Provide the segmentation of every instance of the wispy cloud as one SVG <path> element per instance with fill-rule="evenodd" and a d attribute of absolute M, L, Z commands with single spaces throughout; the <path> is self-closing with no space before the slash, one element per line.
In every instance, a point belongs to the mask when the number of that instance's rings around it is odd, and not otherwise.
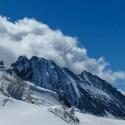
<path fill-rule="evenodd" d="M 25 18 L 21 20 L 14 22 L 9 21 L 6 17 L 0 17 L 0 59 L 4 59 L 7 64 L 14 62 L 19 55 L 27 55 L 27 57 L 35 56 L 44 57 L 53 60 L 59 65 L 62 67 L 67 67 L 71 70 L 76 73 L 80 73 L 84 70 L 91 72 L 112 83 L 116 82 L 118 80 L 125 80 L 125 72 L 123 71 L 112 71 L 112 69 L 108 68 L 109 64 L 109 63 L 105 61 L 103 57 L 101 57 L 97 59 L 92 58 L 87 55 L 87 50 L 84 48 L 80 48 L 78 45 L 79 41 L 76 38 L 69 36 L 64 35 L 60 30 L 54 30 L 52 29 L 47 25 L 37 21 L 34 19 Z"/>

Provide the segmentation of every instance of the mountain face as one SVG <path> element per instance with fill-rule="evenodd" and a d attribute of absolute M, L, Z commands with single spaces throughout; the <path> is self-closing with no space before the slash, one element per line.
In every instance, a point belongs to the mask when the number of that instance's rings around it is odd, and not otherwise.
<path fill-rule="evenodd" d="M 28 124 L 33 125 L 40 125 L 41 123 L 47 125 L 52 125 L 52 123 L 56 123 L 59 125 L 67 125 L 69 124 L 78 125 L 80 121 L 77 117 L 74 112 L 72 114 L 71 110 L 67 109 L 60 104 L 62 103 L 59 103 L 57 94 L 55 92 L 36 86 L 33 84 L 29 82 L 27 82 L 17 77 L 13 77 L 13 76 L 6 73 L 5 70 L 1 70 L 0 73 L 0 111 L 1 109 L 0 116 L 0 124 L 7 125 L 13 124 L 14 125 L 26 125 L 27 122 L 26 121 L 30 121 L 30 123 L 28 122 Z M 5 68 L 4 65 L 3 68 Z"/>
<path fill-rule="evenodd" d="M 58 97 L 61 102 L 68 106 L 68 107 L 73 106 L 77 107 L 82 112 L 87 112 L 92 114 L 101 116 L 105 116 L 110 114 L 116 117 L 125 119 L 125 96 L 124 96 L 107 82 L 103 80 L 96 76 L 95 76 L 88 72 L 84 71 L 79 75 L 73 73 L 73 72 L 66 68 L 62 68 L 58 66 L 55 62 L 42 58 L 35 57 L 35 56 L 30 59 L 29 59 L 24 56 L 20 56 L 15 63 L 12 64 L 12 68 L 6 71 L 13 75 L 21 78 L 26 81 L 32 82 L 35 86 L 39 86 L 49 90 L 53 91 L 58 94 Z"/>

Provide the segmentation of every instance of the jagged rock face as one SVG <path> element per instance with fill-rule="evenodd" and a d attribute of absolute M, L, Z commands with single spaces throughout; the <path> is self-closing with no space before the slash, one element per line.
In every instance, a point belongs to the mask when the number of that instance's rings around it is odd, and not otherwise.
<path fill-rule="evenodd" d="M 27 81 L 29 81 L 35 83 L 37 85 L 50 90 L 57 92 L 59 95 L 60 96 L 64 96 L 67 98 L 65 99 L 69 101 L 69 103 L 77 104 L 77 96 L 70 81 L 64 71 L 52 61 L 49 61 L 43 58 L 32 57 L 29 61 L 26 57 L 19 57 L 18 61 L 12 65 L 14 68 L 14 73 L 16 72 L 17 75 L 23 79 Z"/>
<path fill-rule="evenodd" d="M 4 62 L 2 61 L 0 61 L 0 71 L 4 69 Z"/>
<path fill-rule="evenodd" d="M 4 96 L 5 95 L 9 97 L 12 97 L 19 100 L 23 100 L 22 99 L 26 90 L 27 85 L 22 81 L 24 80 L 16 79 L 8 74 L 7 74 L 4 72 L 0 72 L 0 94 L 1 92 Z"/>
<path fill-rule="evenodd" d="M 31 82 L 37 85 L 56 92 L 60 97 L 64 96 L 69 103 L 74 106 L 78 108 L 83 112 L 88 112 L 97 115 L 107 115 L 107 113 L 111 114 L 117 117 L 124 118 L 125 120 L 125 105 L 124 107 L 125 101 L 125 97 L 107 82 L 103 80 L 96 76 L 92 75 L 92 74 L 85 71 L 78 75 L 75 74 L 69 70 L 65 68 L 61 68 L 57 65 L 53 61 L 44 59 L 44 58 L 33 57 L 30 59 L 28 59 L 24 56 L 20 56 L 16 62 L 12 64 L 13 69 L 10 69 L 9 72 L 17 75 L 23 79 Z"/>
<path fill-rule="evenodd" d="M 4 62 L 2 61 L 0 61 L 0 65 L 4 65 Z"/>

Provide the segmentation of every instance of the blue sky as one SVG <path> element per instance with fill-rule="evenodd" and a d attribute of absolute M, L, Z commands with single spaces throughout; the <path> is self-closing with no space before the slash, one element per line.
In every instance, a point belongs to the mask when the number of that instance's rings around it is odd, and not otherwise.
<path fill-rule="evenodd" d="M 7 16 L 11 18 L 11 20 L 14 20 L 22 18 L 26 16 L 35 18 L 47 24 L 51 27 L 56 29 L 60 29 L 66 34 L 78 37 L 81 43 L 81 45 L 83 45 L 87 48 L 88 52 L 89 55 L 93 57 L 99 57 L 103 55 L 111 64 L 112 68 L 115 69 L 119 70 L 120 69 L 125 70 L 125 59 L 124 57 L 125 43 L 125 1 L 123 0 L 103 0 L 93 0 L 58 0 L 5 0 L 0 0 L 0 14 L 4 16 Z"/>
<path fill-rule="evenodd" d="M 101 56 L 104 56 L 107 61 L 111 63 L 111 68 L 115 70 L 125 70 L 125 60 L 124 56 L 125 44 L 125 1 L 123 0 L 85 0 L 31 0 L 0 0 L 0 14 L 4 16 L 10 17 L 11 20 L 15 20 L 20 19 L 26 16 L 27 17 L 31 17 L 43 22 L 49 25 L 51 28 L 56 29 L 60 29 L 62 30 L 64 34 L 78 37 L 78 38 L 80 42 L 80 46 L 84 46 L 88 50 L 88 54 L 89 56 L 97 58 Z"/>

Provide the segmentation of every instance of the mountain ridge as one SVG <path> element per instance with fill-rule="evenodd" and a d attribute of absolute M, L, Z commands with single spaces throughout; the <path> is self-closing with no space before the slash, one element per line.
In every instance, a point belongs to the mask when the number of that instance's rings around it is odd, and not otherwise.
<path fill-rule="evenodd" d="M 60 99 L 63 103 L 69 107 L 74 106 L 78 108 L 82 112 L 87 112 L 95 115 L 102 116 L 106 116 L 107 112 L 112 115 L 119 118 L 125 119 L 125 115 L 124 110 L 125 112 L 125 105 L 124 107 L 125 101 L 125 96 L 122 95 L 116 88 L 112 87 L 109 83 L 104 80 L 103 80 L 97 76 L 93 75 L 87 71 L 83 71 L 82 73 L 77 75 L 67 68 L 62 68 L 57 65 L 54 61 L 41 58 L 34 56 L 30 59 L 29 59 L 25 56 L 20 56 L 15 63 L 12 64 L 10 69 L 6 70 L 11 74 L 16 75 L 22 79 L 26 81 L 27 81 L 31 82 L 37 86 L 39 86 L 53 91 L 57 93 Z"/>

